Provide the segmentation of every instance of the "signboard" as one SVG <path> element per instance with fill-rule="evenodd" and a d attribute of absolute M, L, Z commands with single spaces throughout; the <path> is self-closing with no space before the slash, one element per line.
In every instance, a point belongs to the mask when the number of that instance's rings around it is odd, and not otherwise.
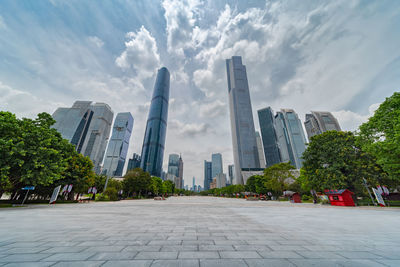
<path fill-rule="evenodd" d="M 35 186 L 26 186 L 21 189 L 23 190 L 34 190 L 35 188 Z"/>
<path fill-rule="evenodd" d="M 54 204 L 56 201 L 61 188 L 61 185 L 57 186 L 53 191 L 53 194 L 52 195 L 49 203 L 52 204 Z"/>
<path fill-rule="evenodd" d="M 386 206 L 381 194 L 380 194 L 378 190 L 374 188 L 372 188 L 374 194 L 379 205 L 382 206 Z"/>

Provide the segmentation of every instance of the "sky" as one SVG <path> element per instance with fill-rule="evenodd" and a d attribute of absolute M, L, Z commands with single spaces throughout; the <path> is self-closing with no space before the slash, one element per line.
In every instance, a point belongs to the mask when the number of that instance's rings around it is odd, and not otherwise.
<path fill-rule="evenodd" d="M 212 0 L 108 0 L 100 1 L 78 0 L 2 0 L 0 7 L 0 109 L 15 113 L 19 117 L 33 118 L 40 112 L 52 113 L 59 107 L 69 107 L 77 100 L 89 100 L 108 103 L 115 113 L 130 111 L 135 119 L 128 156 L 141 151 L 147 116 L 157 70 L 164 65 L 171 74 L 168 122 L 164 166 L 167 170 L 168 154 L 173 153 L 183 154 L 185 183 L 192 186 L 192 177 L 196 176 L 196 184 L 203 184 L 203 160 L 211 160 L 211 153 L 222 153 L 225 174 L 233 160 L 229 114 L 225 59 L 239 55 L 247 69 L 255 126 L 259 130 L 257 110 L 269 106 L 276 111 L 282 108 L 293 108 L 303 122 L 307 111 L 330 111 L 336 116 L 343 130 L 354 131 L 371 116 L 380 103 L 400 89 L 400 1 L 390 0 L 375 1 L 339 0 L 232 1 Z"/>

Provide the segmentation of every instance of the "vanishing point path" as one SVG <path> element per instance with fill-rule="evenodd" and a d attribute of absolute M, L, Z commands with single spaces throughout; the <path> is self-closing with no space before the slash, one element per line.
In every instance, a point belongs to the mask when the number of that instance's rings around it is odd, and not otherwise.
<path fill-rule="evenodd" d="M 139 200 L 82 204 L 34 205 L 27 208 L 10 208 L 0 209 L 0 266 L 227 266 L 231 267 L 240 266 L 400 266 L 400 209 L 392 208 L 359 208 L 335 207 L 307 204 L 295 204 L 274 202 L 246 201 L 242 199 L 228 199 L 208 197 L 174 197 L 165 201 Z"/>

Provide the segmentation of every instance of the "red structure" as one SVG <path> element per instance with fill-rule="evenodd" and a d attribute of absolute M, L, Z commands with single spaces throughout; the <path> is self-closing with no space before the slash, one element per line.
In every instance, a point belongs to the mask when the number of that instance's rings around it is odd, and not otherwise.
<path fill-rule="evenodd" d="M 355 204 L 352 196 L 354 193 L 346 189 L 343 189 L 339 190 L 325 190 L 325 193 L 328 197 L 330 201 L 331 205 L 338 206 L 355 206 Z"/>
<path fill-rule="evenodd" d="M 296 192 L 290 191 L 284 191 L 284 195 L 289 197 L 290 202 L 293 203 L 302 203 L 300 194 Z"/>

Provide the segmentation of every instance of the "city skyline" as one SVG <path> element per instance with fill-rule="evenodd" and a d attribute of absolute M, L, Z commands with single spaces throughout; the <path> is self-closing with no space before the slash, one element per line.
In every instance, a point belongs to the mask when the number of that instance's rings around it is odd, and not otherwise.
<path fill-rule="evenodd" d="M 250 3 L 238 1 L 181 1 L 165 0 L 160 2 L 136 1 L 121 1 L 120 6 L 106 0 L 100 3 L 60 1 L 31 2 L 25 5 L 18 1 L 4 0 L 0 12 L 0 56 L 3 60 L 0 66 L 0 103 L 3 109 L 15 113 L 20 117 L 34 117 L 40 112 L 52 113 L 59 107 L 70 107 L 77 99 L 107 103 L 115 113 L 129 111 L 136 118 L 128 155 L 140 154 L 157 69 L 164 65 L 171 71 L 171 91 L 165 156 L 176 151 L 185 157 L 185 177 L 198 177 L 198 183 L 203 184 L 203 160 L 216 151 L 222 154 L 224 168 L 233 162 L 226 84 L 225 59 L 237 55 L 242 56 L 247 68 L 255 129 L 259 131 L 256 110 L 269 106 L 275 110 L 286 108 L 294 109 L 303 123 L 306 114 L 313 110 L 329 111 L 337 118 L 342 130 L 355 130 L 385 98 L 398 89 L 400 64 L 398 47 L 400 43 L 398 9 L 398 2 L 376 2 L 362 3 L 347 1 L 303 1 L 294 6 L 284 1 L 254 1 Z M 164 160 L 164 171 L 168 163 Z"/>

